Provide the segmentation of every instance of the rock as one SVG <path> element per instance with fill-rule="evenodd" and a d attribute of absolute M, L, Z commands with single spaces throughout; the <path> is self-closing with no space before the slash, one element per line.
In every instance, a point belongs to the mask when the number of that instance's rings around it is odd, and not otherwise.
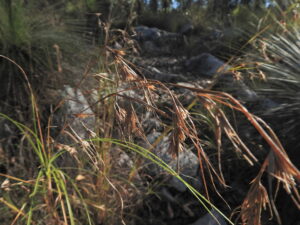
<path fill-rule="evenodd" d="M 152 151 L 155 154 L 171 167 L 175 171 L 179 170 L 179 174 L 185 181 L 199 189 L 201 188 L 202 184 L 198 173 L 199 163 L 197 156 L 189 149 L 184 149 L 179 154 L 178 158 L 174 158 L 169 151 L 169 136 L 164 136 L 161 141 Z M 172 187 L 181 192 L 187 191 L 187 188 L 181 181 L 174 177 L 166 173 L 163 168 L 153 163 L 149 166 L 149 170 L 154 176 L 159 175 L 163 175 L 169 181 L 168 186 Z M 162 134 L 158 132 L 154 132 L 147 136 L 148 142 L 153 143 Z M 179 168 L 176 167 L 179 166 Z"/>
<path fill-rule="evenodd" d="M 192 34 L 195 28 L 194 28 L 193 24 L 189 23 L 187 23 L 181 26 L 179 32 L 181 35 L 185 35 L 188 36 Z"/>
<path fill-rule="evenodd" d="M 232 93 L 238 100 L 240 100 L 246 103 L 251 103 L 259 101 L 259 97 L 256 92 L 249 87 L 242 81 L 240 81 L 236 80 L 229 85 L 231 86 L 226 88 L 230 94 L 231 91 Z M 230 89 L 231 87 L 231 90 Z"/>
<path fill-rule="evenodd" d="M 168 53 L 170 52 L 176 47 L 183 43 L 182 36 L 182 35 L 175 33 L 169 32 L 156 28 L 152 28 L 144 26 L 139 26 L 134 28 L 135 34 L 133 38 L 138 41 L 142 48 L 143 52 L 148 53 L 159 55 L 163 53 Z"/>
<path fill-rule="evenodd" d="M 187 60 L 186 61 L 184 66 L 187 71 L 199 74 L 199 76 L 203 76 L 211 78 L 217 73 L 225 73 L 230 67 L 226 65 L 227 64 L 223 61 L 208 53 L 204 53 L 197 56 L 191 58 Z"/>
<path fill-rule="evenodd" d="M 95 118 L 94 114 L 89 105 L 86 99 L 82 93 L 80 89 L 73 88 L 67 85 L 66 84 L 63 94 L 65 98 L 64 104 L 60 110 L 59 114 L 55 116 L 57 122 L 64 120 L 64 123 L 68 125 L 72 132 L 71 133 L 76 135 L 79 139 L 85 139 L 90 138 L 90 132 L 94 131 L 95 122 Z M 60 141 L 64 144 L 68 144 L 64 136 Z M 58 126 L 62 126 L 62 124 L 58 124 Z"/>
<path fill-rule="evenodd" d="M 134 172 L 133 171 L 135 167 L 135 165 L 128 154 L 120 148 L 116 147 L 112 147 L 109 152 L 111 160 L 112 170 L 115 171 L 114 174 L 122 174 L 123 178 L 128 178 L 132 181 L 134 181 L 136 185 L 142 186 L 142 180 L 139 175 L 138 171 Z"/>
<path fill-rule="evenodd" d="M 142 75 L 146 77 L 147 79 L 151 79 L 156 80 L 163 82 L 174 82 L 172 83 L 178 82 L 182 82 L 187 81 L 184 77 L 178 74 L 164 73 L 157 69 L 157 68 L 150 66 L 149 65 L 146 69 L 142 69 Z"/>
<path fill-rule="evenodd" d="M 144 52 L 144 53 L 148 53 L 150 54 L 152 53 L 159 54 L 161 50 L 153 41 L 147 41 L 140 43 L 142 44 L 141 47 Z"/>
<path fill-rule="evenodd" d="M 149 111 L 145 113 L 143 120 L 142 125 L 146 134 L 150 134 L 154 132 L 158 132 L 156 131 L 159 130 L 161 125 L 161 121 L 157 118 L 155 116 L 154 117 L 152 112 Z M 154 143 L 157 137 L 156 135 L 150 135 L 148 136 L 148 140 L 150 143 Z M 152 147 L 150 146 L 145 146 L 148 147 Z"/>
<path fill-rule="evenodd" d="M 273 113 L 271 112 L 275 111 L 280 108 L 280 104 L 270 99 L 266 98 L 264 99 L 262 99 L 260 103 L 261 104 L 261 108 L 265 111 L 266 109 L 268 113 Z"/>
<path fill-rule="evenodd" d="M 241 80 L 238 80 L 234 78 L 233 74 L 229 73 L 225 73 L 227 74 L 221 74 L 217 79 L 216 84 L 214 87 L 214 89 L 220 90 L 228 93 L 232 95 L 239 100 L 245 103 L 250 103 L 257 102 L 261 99 L 260 98 L 257 93 L 248 86 Z"/>
<path fill-rule="evenodd" d="M 227 223 L 223 217 L 214 209 L 209 213 L 208 213 L 190 225 L 227 225 Z M 214 216 L 214 217 L 212 216 L 213 214 Z"/>
<path fill-rule="evenodd" d="M 258 100 L 259 98 L 259 97 L 254 90 L 250 89 L 246 84 L 242 83 L 241 84 L 240 82 L 239 87 L 236 94 L 238 98 L 246 102 L 254 102 Z"/>
<path fill-rule="evenodd" d="M 134 29 L 136 33 L 137 34 L 133 37 L 137 40 L 141 42 L 150 41 L 155 41 L 161 37 L 162 35 L 161 31 L 157 28 L 151 28 L 144 26 L 137 26 L 139 27 L 135 27 Z"/>
<path fill-rule="evenodd" d="M 220 30 L 216 29 L 215 29 L 211 31 L 209 37 L 210 35 L 210 40 L 219 40 L 224 36 L 224 32 Z"/>

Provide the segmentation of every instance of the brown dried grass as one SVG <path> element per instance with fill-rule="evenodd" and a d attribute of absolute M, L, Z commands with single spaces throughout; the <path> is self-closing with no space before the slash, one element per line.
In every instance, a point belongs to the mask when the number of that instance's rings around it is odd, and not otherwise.
<path fill-rule="evenodd" d="M 221 157 L 221 138 L 224 133 L 231 142 L 235 150 L 243 155 L 244 159 L 251 165 L 260 163 L 253 153 L 247 146 L 245 142 L 241 139 L 223 110 L 220 105 L 225 106 L 238 112 L 242 113 L 270 147 L 270 152 L 261 164 L 261 168 L 258 174 L 252 182 L 249 191 L 242 204 L 240 214 L 243 224 L 254 225 L 260 225 L 262 209 L 269 205 L 270 210 L 276 215 L 278 214 L 272 199 L 276 196 L 271 196 L 272 190 L 268 190 L 263 186 L 262 177 L 264 173 L 271 179 L 275 179 L 278 184 L 282 184 L 287 193 L 291 196 L 297 207 L 299 207 L 300 203 L 299 191 L 296 183 L 300 181 L 300 172 L 290 160 L 285 150 L 274 132 L 263 120 L 249 112 L 239 101 L 227 93 L 197 88 L 193 88 L 176 84 L 164 84 L 155 80 L 147 80 L 136 73 L 129 65 L 123 57 L 124 53 L 117 50 L 107 49 L 113 58 L 115 64 L 120 72 L 122 80 L 131 86 L 125 90 L 142 90 L 144 95 L 144 99 L 134 98 L 119 94 L 120 92 L 112 94 L 106 97 L 116 96 L 125 98 L 131 102 L 142 103 L 147 109 L 172 120 L 169 150 L 175 158 L 183 147 L 186 140 L 189 139 L 193 144 L 198 153 L 201 176 L 203 180 L 207 198 L 209 196 L 208 189 L 208 181 L 213 184 L 216 191 L 215 184 L 215 179 L 224 186 L 227 186 L 222 172 Z M 185 109 L 174 93 L 169 89 L 170 87 L 183 88 L 191 91 L 208 112 L 213 119 L 216 126 L 215 132 L 218 154 L 218 169 L 214 168 L 207 155 L 202 147 L 198 131 L 188 110 Z M 153 100 L 152 96 L 156 95 L 158 90 L 168 95 L 173 107 L 171 110 L 167 111 L 157 108 Z M 136 112 L 132 118 L 134 107 L 125 113 L 131 115 L 127 122 L 131 127 L 126 130 L 136 134 L 137 124 L 140 124 L 138 116 Z M 138 134 L 143 133 L 140 127 Z M 122 111 L 126 111 L 126 109 L 118 109 Z M 276 220 L 280 221 L 279 216 Z"/>

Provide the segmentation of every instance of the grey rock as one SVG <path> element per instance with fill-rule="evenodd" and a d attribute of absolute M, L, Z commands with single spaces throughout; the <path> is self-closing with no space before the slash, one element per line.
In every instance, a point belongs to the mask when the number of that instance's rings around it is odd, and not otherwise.
<path fill-rule="evenodd" d="M 136 33 L 137 34 L 133 37 L 136 39 L 143 42 L 146 41 L 154 41 L 161 37 L 162 33 L 159 29 L 155 28 L 151 28 L 144 26 L 137 26 L 139 27 L 135 27 L 134 29 Z"/>
<path fill-rule="evenodd" d="M 182 35 L 186 35 L 188 36 L 192 34 L 195 28 L 194 28 L 193 24 L 189 23 L 187 23 L 183 25 L 180 27 L 179 33 Z"/>
<path fill-rule="evenodd" d="M 230 67 L 223 61 L 208 53 L 204 53 L 197 56 L 195 56 L 187 60 L 186 61 L 184 66 L 188 72 L 191 72 L 199 74 L 199 76 L 203 76 L 212 78 L 216 73 L 225 73 Z"/>
<path fill-rule="evenodd" d="M 274 113 L 278 110 L 279 110 L 284 107 L 285 106 L 283 106 L 276 102 L 270 99 L 266 98 L 260 101 L 260 107 L 264 113 L 266 115 Z"/>
<path fill-rule="evenodd" d="M 61 157 L 56 160 L 59 166 L 71 167 L 78 166 L 76 158 L 84 155 L 86 158 L 85 151 L 80 151 L 83 149 L 89 149 L 90 147 L 89 143 L 85 140 L 95 136 L 94 130 L 95 124 L 95 116 L 81 90 L 77 88 L 74 88 L 68 85 L 65 85 L 61 93 L 62 97 L 64 101 L 60 108 L 55 113 L 53 117 L 53 122 L 51 130 L 51 134 L 57 143 L 62 144 L 69 147 L 64 149 L 69 153 L 69 155 L 65 154 Z"/>
<path fill-rule="evenodd" d="M 110 149 L 110 154 L 112 165 L 112 169 L 117 171 L 116 172 L 116 173 L 120 173 L 127 177 L 131 176 L 132 171 L 135 165 L 133 161 L 132 161 L 130 157 L 126 152 L 121 149 L 117 147 L 114 147 Z M 132 178 L 133 178 L 136 184 L 142 185 L 142 180 L 140 177 L 138 171 L 136 174 L 135 172 Z"/>
<path fill-rule="evenodd" d="M 146 134 L 152 134 L 148 136 L 148 141 L 153 144 L 158 136 L 154 135 L 153 134 L 158 133 L 158 134 L 160 133 L 156 131 L 159 129 L 160 129 L 161 123 L 161 121 L 157 118 L 155 116 L 154 117 L 152 112 L 146 112 L 143 119 L 142 125 Z M 150 147 L 152 146 L 147 146 Z"/>
<path fill-rule="evenodd" d="M 224 73 L 226 74 L 221 74 L 217 79 L 217 83 L 216 87 L 221 90 L 233 95 L 235 97 L 243 102 L 250 103 L 256 102 L 260 100 L 260 98 L 256 92 L 248 86 L 241 80 L 238 80 L 233 77 L 233 74 L 229 73 Z"/>
<path fill-rule="evenodd" d="M 190 225 L 227 225 L 227 223 L 223 217 L 215 210 L 214 209 L 209 213 L 208 213 Z M 213 214 L 214 216 L 214 217 L 212 216 Z"/>
<path fill-rule="evenodd" d="M 249 88 L 246 84 L 241 81 L 237 81 L 239 82 L 236 82 L 236 87 L 235 87 L 237 91 L 236 90 L 236 94 L 237 98 L 242 100 L 246 102 L 255 102 L 259 100 L 259 97 L 255 91 Z"/>
<path fill-rule="evenodd" d="M 243 92 L 241 92 L 240 96 L 248 102 L 252 102 L 257 100 L 259 98 L 257 94 L 252 90 L 248 88 L 247 89 L 243 89 Z"/>
<path fill-rule="evenodd" d="M 156 42 L 150 41 L 146 41 L 141 43 L 141 47 L 145 53 L 154 53 L 159 54 L 161 50 L 155 43 Z"/>
<path fill-rule="evenodd" d="M 80 89 L 76 89 L 66 85 L 63 94 L 65 98 L 65 101 L 59 116 L 65 116 L 65 122 L 71 130 L 73 134 L 77 135 L 77 138 L 84 139 L 90 138 L 90 132 L 94 132 L 95 118 L 94 114 L 89 105 L 86 99 Z M 84 115 L 86 116 L 79 116 Z M 66 144 L 68 143 L 63 143 Z"/>
<path fill-rule="evenodd" d="M 152 152 L 160 158 L 174 170 L 179 172 L 179 174 L 185 181 L 194 186 L 198 189 L 201 188 L 202 184 L 198 174 L 199 162 L 197 156 L 190 150 L 184 148 L 182 152 L 180 152 L 177 158 L 174 158 L 169 151 L 169 146 L 170 144 L 168 136 L 165 136 L 158 145 L 154 148 Z M 172 187 L 181 192 L 187 191 L 187 188 L 181 181 L 174 177 L 166 173 L 163 168 L 155 164 L 151 164 L 149 167 L 150 171 L 156 175 L 163 175 L 169 181 L 168 185 Z M 162 134 L 158 132 L 154 132 L 146 137 L 151 144 Z"/>
<path fill-rule="evenodd" d="M 148 79 L 159 80 L 157 81 L 166 82 L 182 82 L 187 80 L 182 76 L 178 74 L 165 73 L 160 71 L 155 67 L 149 66 L 145 69 L 141 69 L 143 70 L 141 71 L 143 75 L 144 76 Z"/>
<path fill-rule="evenodd" d="M 145 26 L 139 26 L 134 28 L 135 33 L 137 33 L 132 37 L 135 39 L 140 42 L 151 41 L 155 42 L 160 41 L 165 39 L 168 40 L 175 40 L 181 36 L 180 34 L 175 33 L 162 30 L 159 29 L 154 27 L 154 28 L 149 27 Z"/>
<path fill-rule="evenodd" d="M 135 34 L 133 38 L 138 41 L 143 52 L 147 53 L 161 55 L 159 54 L 171 52 L 174 47 L 179 46 L 182 42 L 182 35 L 175 33 L 169 32 L 156 28 L 152 28 L 144 26 L 139 26 L 134 28 Z"/>

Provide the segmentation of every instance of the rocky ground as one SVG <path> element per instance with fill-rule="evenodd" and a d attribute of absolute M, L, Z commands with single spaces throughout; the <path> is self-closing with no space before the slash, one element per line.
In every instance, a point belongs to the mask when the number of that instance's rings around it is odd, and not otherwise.
<path fill-rule="evenodd" d="M 228 64 L 223 60 L 200 48 L 198 53 L 194 50 L 192 55 L 183 50 L 189 45 L 186 35 L 170 33 L 153 28 L 137 27 L 135 38 L 140 48 L 140 56 L 129 57 L 138 74 L 149 79 L 159 80 L 164 83 L 176 83 L 184 86 L 225 91 L 231 94 L 253 112 L 260 112 L 278 107 L 278 103 L 260 96 L 232 70 L 232 66 Z M 151 167 L 151 176 L 159 178 L 166 182 L 156 188 L 157 194 L 146 198 L 143 207 L 139 212 L 142 218 L 149 218 L 145 224 L 188 224 L 192 225 L 211 224 L 227 224 L 223 217 L 213 209 L 211 213 L 218 219 L 219 223 L 208 213 L 190 193 L 185 186 L 175 178 L 164 174 L 160 168 Z M 224 147 L 228 152 L 223 155 L 224 175 L 229 187 L 225 189 L 220 188 L 221 197 L 216 194 L 212 188 L 211 201 L 225 214 L 230 215 L 242 202 L 249 188 L 249 184 L 258 168 L 250 170 L 243 160 L 230 152 L 232 148 L 224 139 Z M 180 168 L 180 174 L 192 185 L 203 194 L 203 185 L 199 172 L 199 162 L 195 152 L 187 146 L 177 159 L 173 158 L 168 151 L 168 137 L 164 137 L 152 150 L 175 170 Z M 247 125 L 245 119 L 237 117 L 236 125 L 240 136 L 246 140 L 250 148 L 254 148 L 259 158 L 265 155 L 257 152 L 262 151 L 262 139 L 251 126 Z M 163 133 L 158 127 L 159 121 L 153 118 L 145 117 L 145 128 L 157 126 L 157 129 L 149 129 L 147 133 L 148 142 L 153 143 Z M 193 99 L 189 91 L 179 88 L 171 88 L 179 96 L 184 105 L 190 104 Z M 278 223 L 268 219 L 268 215 L 262 215 L 263 224 L 273 225 Z M 300 222 L 295 216 L 289 224 Z M 226 204 L 221 198 L 225 198 Z M 164 95 L 159 97 L 163 99 Z"/>
<path fill-rule="evenodd" d="M 140 54 L 129 55 L 125 58 L 132 62 L 132 68 L 139 76 L 152 80 L 157 80 L 165 84 L 172 83 L 188 87 L 227 91 L 251 109 L 276 107 L 276 103 L 270 100 L 261 98 L 242 80 L 236 78 L 232 66 L 203 48 L 194 49 L 192 54 L 184 50 L 189 47 L 188 32 L 172 33 L 153 28 L 140 26 L 135 28 L 135 32 L 132 37 Z M 136 195 L 131 200 L 138 205 L 137 216 L 130 220 L 132 224 L 163 225 L 173 224 L 178 225 L 220 225 L 230 224 L 214 209 L 209 213 L 178 179 L 169 175 L 160 167 L 144 159 L 140 171 L 135 177 L 135 183 L 145 194 Z M 67 124 L 72 128 L 72 132 L 82 139 L 91 137 L 96 119 L 94 107 L 100 99 L 95 84 L 95 78 L 105 75 L 79 71 L 74 76 L 74 68 L 68 68 L 70 78 L 65 78 L 71 83 L 59 79 L 59 73 L 54 86 L 59 86 L 60 91 L 48 89 L 49 96 L 48 101 L 58 103 L 62 97 L 66 100 L 54 121 L 55 125 Z M 187 143 L 176 159 L 170 152 L 170 137 L 164 133 L 169 121 L 165 121 L 156 117 L 151 113 L 141 110 L 140 121 L 143 127 L 147 141 L 137 139 L 136 143 L 146 148 L 152 148 L 152 152 L 156 154 L 199 192 L 204 194 L 204 187 L 199 170 L 199 162 L 197 154 L 191 143 Z M 215 187 L 209 185 L 210 201 L 226 215 L 230 216 L 243 201 L 249 188 L 249 184 L 260 168 L 255 165 L 253 170 L 248 170 L 249 167 L 242 158 L 234 153 L 233 149 L 228 140 L 224 140 L 224 152 L 222 156 L 223 172 L 229 188 L 221 188 L 219 184 Z M 113 149 L 111 153 L 115 170 L 121 170 L 128 175 L 135 162 L 132 161 L 131 153 Z M 259 143 L 261 139 L 253 128 L 249 127 L 242 129 L 245 122 L 238 117 L 232 117 L 237 121 L 236 125 L 239 130 L 239 134 L 258 152 L 263 147 Z M 214 166 L 218 166 L 216 154 L 216 146 L 212 146 L 215 141 L 208 139 L 213 137 L 213 132 L 199 122 L 196 128 L 204 130 L 200 138 L 204 140 L 203 145 Z M 172 93 L 176 94 L 184 106 L 188 107 L 195 98 L 190 90 L 178 87 L 170 87 Z M 169 108 L 173 107 L 171 101 L 163 92 L 155 96 L 158 106 Z M 69 144 L 73 141 L 67 137 L 58 135 L 58 141 L 63 144 Z M 263 215 L 263 225 L 272 225 L 277 223 L 268 220 L 267 216 Z M 128 91 L 128 96 L 142 98 L 139 92 Z M 122 43 L 114 43 L 114 49 L 122 50 Z M 126 105 L 127 101 L 121 100 L 120 105 Z M 289 225 L 296 224 L 297 221 L 292 221 Z M 204 132 L 212 133 L 211 137 Z M 217 194 L 215 188 L 220 191 Z M 237 213 L 233 218 L 237 218 Z"/>
<path fill-rule="evenodd" d="M 218 83 L 219 78 L 216 74 L 223 74 L 228 73 L 229 66 L 223 61 L 207 52 L 200 52 L 194 56 L 188 56 L 185 51 L 181 51 L 186 46 L 185 37 L 178 34 L 170 34 L 160 30 L 151 28 L 144 27 L 136 29 L 137 34 L 136 39 L 140 47 L 141 55 L 132 58 L 131 60 L 140 74 L 148 79 L 158 80 L 165 83 L 176 83 L 184 86 L 200 88 L 212 88 L 214 83 Z M 144 206 L 139 212 L 142 218 L 148 218 L 145 224 L 188 224 L 192 225 L 211 224 L 227 224 L 223 217 L 214 210 L 211 213 L 217 218 L 218 222 L 210 215 L 181 182 L 175 178 L 165 174 L 159 167 L 150 168 L 153 178 L 158 177 L 165 182 L 156 188 L 157 194 L 148 196 L 144 201 Z M 166 162 L 176 171 L 179 164 L 181 176 L 198 190 L 203 193 L 203 186 L 199 171 L 199 162 L 195 153 L 189 149 L 184 149 L 177 159 L 173 158 L 168 151 L 169 143 L 169 137 L 164 137 L 153 151 Z M 186 105 L 190 104 L 193 98 L 189 91 L 178 88 L 173 90 L 177 95 L 181 96 L 181 101 Z M 147 133 L 147 137 L 150 143 L 154 142 L 163 132 L 157 129 Z M 237 191 L 242 192 L 234 197 L 231 201 L 236 203 L 242 200 L 243 193 L 238 186 L 231 188 L 230 192 Z M 217 204 L 220 199 L 215 202 L 222 212 L 229 212 L 231 211 L 222 204 Z M 255 93 L 250 91 L 244 94 L 251 99 Z M 241 82 L 237 82 L 237 85 L 245 85 Z M 149 123 L 145 126 L 151 126 Z M 234 81 L 230 77 L 229 80 Z"/>

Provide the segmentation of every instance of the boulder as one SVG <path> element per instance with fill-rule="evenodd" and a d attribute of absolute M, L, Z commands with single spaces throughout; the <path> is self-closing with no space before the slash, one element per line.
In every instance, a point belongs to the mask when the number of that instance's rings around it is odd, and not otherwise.
<path fill-rule="evenodd" d="M 236 98 L 244 103 L 250 103 L 259 102 L 260 98 L 256 92 L 243 82 L 243 80 L 239 80 L 235 79 L 233 74 L 231 73 L 223 73 L 225 74 L 220 74 L 216 79 L 216 83 L 214 87 L 214 89 L 223 91 L 228 93 L 232 95 Z"/>
<path fill-rule="evenodd" d="M 163 53 L 167 53 L 171 52 L 174 48 L 175 47 L 180 46 L 183 42 L 182 35 L 181 35 L 177 33 L 168 32 L 157 28 L 152 28 L 145 26 L 138 26 L 134 28 L 135 34 L 133 37 L 136 41 L 138 41 L 143 52 L 152 54 L 156 54 L 159 55 Z"/>
<path fill-rule="evenodd" d="M 134 29 L 136 33 L 137 34 L 133 37 L 138 41 L 142 42 L 149 41 L 155 41 L 159 39 L 162 35 L 162 31 L 157 28 L 151 28 L 144 26 L 137 26 L 139 27 L 135 27 Z"/>
<path fill-rule="evenodd" d="M 194 28 L 193 24 L 189 23 L 187 23 L 185 24 L 180 27 L 179 34 L 189 36 L 194 32 L 195 28 Z"/>
<path fill-rule="evenodd" d="M 201 54 L 193 57 L 187 60 L 186 61 L 184 65 L 186 71 L 194 73 L 207 78 L 213 78 L 214 75 L 218 73 L 225 73 L 230 67 L 223 61 L 208 53 L 203 53 Z"/>
<path fill-rule="evenodd" d="M 170 141 L 168 136 L 164 136 L 160 142 L 152 151 L 156 155 L 169 165 L 173 170 L 178 171 L 180 176 L 187 182 L 196 188 L 200 189 L 202 185 L 198 170 L 199 168 L 199 162 L 197 156 L 189 149 L 184 148 L 182 152 L 180 152 L 177 158 L 173 157 L 169 150 Z M 166 173 L 163 168 L 153 163 L 149 164 L 149 169 L 153 176 L 157 176 L 161 175 L 168 181 L 167 186 L 175 188 L 178 192 L 183 192 L 187 190 L 187 188 L 181 181 L 174 177 Z M 150 143 L 154 143 L 161 134 L 162 133 L 156 132 L 152 132 L 147 138 Z"/>
<path fill-rule="evenodd" d="M 166 73 L 162 72 L 158 69 L 155 67 L 149 66 L 146 68 L 141 70 L 143 76 L 144 76 L 148 79 L 159 80 L 157 81 L 166 82 L 174 82 L 172 83 L 178 82 L 182 82 L 187 81 L 184 77 L 178 74 Z"/>
<path fill-rule="evenodd" d="M 94 131 L 95 121 L 95 117 L 93 111 L 92 111 L 88 102 L 84 96 L 80 89 L 72 87 L 68 85 L 64 85 L 63 95 L 65 100 L 63 105 L 55 116 L 55 122 L 57 123 L 58 127 L 62 128 L 63 124 L 66 124 L 65 128 L 71 131 L 71 135 L 72 134 L 76 136 L 80 139 L 86 139 L 90 138 L 90 134 Z M 60 143 L 67 144 L 72 143 L 66 135 L 62 135 L 58 140 Z"/>
<path fill-rule="evenodd" d="M 136 167 L 135 168 L 135 164 L 127 153 L 123 150 L 122 149 L 115 146 L 116 147 L 111 148 L 109 152 L 111 164 L 112 166 L 111 168 L 114 174 L 118 174 L 123 176 L 123 178 L 127 178 L 131 180 L 129 181 L 134 181 L 135 184 L 141 187 L 142 185 L 142 180 L 136 168 L 136 172 L 132 172 Z"/>
<path fill-rule="evenodd" d="M 154 41 L 146 41 L 139 44 L 141 44 L 140 46 L 144 54 L 145 53 L 159 55 L 161 53 L 161 49 L 158 47 Z"/>

